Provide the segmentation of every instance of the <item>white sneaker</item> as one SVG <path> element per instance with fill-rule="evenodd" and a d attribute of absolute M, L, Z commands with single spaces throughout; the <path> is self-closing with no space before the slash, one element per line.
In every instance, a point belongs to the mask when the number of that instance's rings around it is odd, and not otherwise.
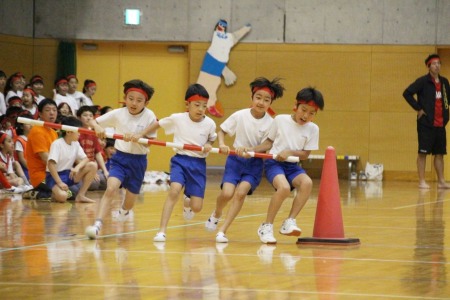
<path fill-rule="evenodd" d="M 189 220 L 193 219 L 193 218 L 195 214 L 190 207 L 186 207 L 185 205 L 187 204 L 188 206 L 190 202 L 190 198 L 188 196 L 184 195 L 183 215 L 183 216 L 185 220 Z"/>
<path fill-rule="evenodd" d="M 94 239 L 93 240 L 97 239 L 99 234 L 100 228 L 98 226 L 94 225 L 92 226 L 88 226 L 85 231 L 86 236 L 90 239 Z"/>
<path fill-rule="evenodd" d="M 12 186 L 11 188 L 5 189 L 5 192 L 8 193 L 12 193 L 17 194 L 24 193 L 25 191 L 23 187 L 21 186 Z"/>
<path fill-rule="evenodd" d="M 183 216 L 185 220 L 190 220 L 194 218 L 195 214 L 192 210 L 193 209 L 189 208 L 183 207 Z"/>
<path fill-rule="evenodd" d="M 266 244 L 274 244 L 277 242 L 273 235 L 273 224 L 265 223 L 264 223 L 260 225 L 257 232 L 260 238 L 261 242 L 265 243 Z"/>
<path fill-rule="evenodd" d="M 218 232 L 216 236 L 216 242 L 219 243 L 228 243 L 228 239 L 227 238 L 223 232 Z"/>
<path fill-rule="evenodd" d="M 281 234 L 289 236 L 300 236 L 301 234 L 301 230 L 296 224 L 296 220 L 292 218 L 287 218 L 283 223 L 279 231 Z"/>
<path fill-rule="evenodd" d="M 276 248 L 276 246 L 274 245 L 261 245 L 257 252 L 257 254 L 262 264 L 271 264 L 272 262 L 273 256 L 273 252 Z"/>
<path fill-rule="evenodd" d="M 166 240 L 166 238 L 165 233 L 161 232 L 158 232 L 154 238 L 153 241 L 156 242 L 165 242 Z"/>
<path fill-rule="evenodd" d="M 23 184 L 25 185 L 21 185 L 20 188 L 24 191 L 22 192 L 26 192 L 34 189 L 35 188 L 31 185 L 29 185 Z"/>
<path fill-rule="evenodd" d="M 219 220 L 220 219 L 215 217 L 215 212 L 213 212 L 209 218 L 205 223 L 205 228 L 207 231 L 211 231 L 211 232 L 216 230 L 217 228 L 217 227 Z"/>
<path fill-rule="evenodd" d="M 128 218 L 128 217 L 132 215 L 132 210 L 125 210 L 121 208 L 119 210 L 115 212 L 114 217 L 114 218 L 120 222 L 125 222 Z"/>

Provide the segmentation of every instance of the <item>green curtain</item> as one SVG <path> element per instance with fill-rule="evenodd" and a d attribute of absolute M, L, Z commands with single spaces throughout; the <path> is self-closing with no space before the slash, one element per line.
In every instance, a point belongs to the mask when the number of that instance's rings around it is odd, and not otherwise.
<path fill-rule="evenodd" d="M 72 42 L 61 41 L 58 47 L 57 70 L 56 78 L 73 74 L 76 75 L 76 44 Z"/>

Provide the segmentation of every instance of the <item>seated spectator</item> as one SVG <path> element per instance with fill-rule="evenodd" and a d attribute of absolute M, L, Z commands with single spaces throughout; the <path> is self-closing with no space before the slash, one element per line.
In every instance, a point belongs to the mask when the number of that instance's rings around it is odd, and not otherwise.
<path fill-rule="evenodd" d="M 36 97 L 36 103 L 38 104 L 45 98 L 42 94 L 42 92 L 44 88 L 44 81 L 42 77 L 38 75 L 34 75 L 30 80 L 30 82 L 29 84 L 35 93 Z"/>
<path fill-rule="evenodd" d="M 22 103 L 22 108 L 27 111 L 32 115 L 33 119 L 38 119 L 39 117 L 39 113 L 36 102 L 36 98 L 35 97 L 36 95 L 33 89 L 29 86 L 28 86 L 23 90 Z"/>
<path fill-rule="evenodd" d="M 53 100 L 55 101 L 58 107 L 61 103 L 66 102 L 70 107 L 72 112 L 72 116 L 76 111 L 77 109 L 77 105 L 75 99 L 67 95 L 68 91 L 68 83 L 65 77 L 62 77 L 55 80 L 55 87 Z"/>
<path fill-rule="evenodd" d="M 79 132 L 63 131 L 62 138 L 55 140 L 51 145 L 48 158 L 46 173 L 46 182 L 48 186 L 52 191 L 52 200 L 58 202 L 66 202 L 72 195 L 69 187 L 81 182 L 81 186 L 75 199 L 76 202 L 91 203 L 95 203 L 95 201 L 87 197 L 86 193 L 96 173 L 97 167 L 95 163 L 90 161 L 83 150 L 78 141 L 79 136 Z M 62 119 L 62 124 L 75 127 L 81 127 L 81 121 L 71 115 Z"/>
<path fill-rule="evenodd" d="M 79 137 L 79 142 L 90 161 L 95 162 L 98 169 L 97 173 L 94 180 L 88 190 L 105 190 L 106 186 L 107 178 L 109 177 L 109 173 L 105 165 L 104 159 L 102 155 L 103 149 L 101 145 L 97 136 L 93 135 L 85 134 L 81 133 Z M 77 112 L 77 117 L 81 122 L 83 128 L 89 129 L 89 123 L 94 117 L 92 110 L 90 106 L 82 106 Z"/>
<path fill-rule="evenodd" d="M 27 149 L 25 155 L 27 162 L 31 184 L 39 191 L 37 198 L 49 198 L 51 190 L 45 183 L 47 160 L 50 147 L 53 141 L 57 139 L 57 134 L 55 130 L 47 127 L 33 126 L 30 131 L 28 136 Z M 54 123 L 56 121 L 57 113 L 57 108 L 56 104 L 53 100 L 46 98 L 39 103 L 38 108 L 41 121 Z"/>
<path fill-rule="evenodd" d="M 25 191 L 33 189 L 33 187 L 29 183 L 19 163 L 15 161 L 13 156 L 14 152 L 14 144 L 12 138 L 8 134 L 4 132 L 0 132 L 0 171 L 4 174 L 8 181 L 10 185 L 15 186 L 25 186 Z"/>

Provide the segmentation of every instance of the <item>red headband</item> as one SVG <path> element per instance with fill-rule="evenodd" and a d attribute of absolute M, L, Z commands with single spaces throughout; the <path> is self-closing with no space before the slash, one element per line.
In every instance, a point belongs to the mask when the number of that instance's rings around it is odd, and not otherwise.
<path fill-rule="evenodd" d="M 440 59 L 436 57 L 431 59 L 430 59 L 427 64 L 428 68 L 433 62 L 437 61 L 440 61 Z"/>
<path fill-rule="evenodd" d="M 69 75 L 65 78 L 67 78 L 67 80 L 69 80 L 73 78 L 77 80 L 78 81 L 77 77 L 74 75 Z"/>
<path fill-rule="evenodd" d="M 319 110 L 319 106 L 312 100 L 306 100 L 300 99 L 302 100 L 297 100 L 297 103 L 300 104 L 305 104 L 309 106 L 312 106 L 316 111 Z"/>
<path fill-rule="evenodd" d="M 19 97 L 11 97 L 10 99 L 9 97 L 8 104 L 10 105 L 17 102 L 20 103 L 22 103 L 22 99 Z"/>
<path fill-rule="evenodd" d="M 13 76 L 11 80 L 11 82 L 13 82 L 21 80 L 23 78 L 21 76 L 15 75 L 17 76 Z"/>
<path fill-rule="evenodd" d="M 36 97 L 36 95 L 33 89 L 29 88 L 25 88 L 23 91 L 23 92 L 27 91 L 34 97 Z"/>
<path fill-rule="evenodd" d="M 196 101 L 208 101 L 208 98 L 203 97 L 197 94 L 196 94 L 192 96 L 185 100 L 189 102 Z"/>
<path fill-rule="evenodd" d="M 271 88 L 265 87 L 254 87 L 253 89 L 253 93 L 255 93 L 259 90 L 262 90 L 268 92 L 271 96 L 272 100 L 273 99 L 275 95 L 274 94 L 273 90 L 269 89 Z"/>
<path fill-rule="evenodd" d="M 68 83 L 67 79 L 63 78 L 63 79 L 58 80 L 55 85 L 56 86 L 57 86 L 63 83 Z"/>
<path fill-rule="evenodd" d="M 86 87 L 87 88 L 94 86 L 96 86 L 96 83 L 94 82 L 87 84 Z"/>
<path fill-rule="evenodd" d="M 146 92 L 142 89 L 138 88 L 128 88 L 130 89 L 126 90 L 126 94 L 127 94 L 132 91 L 135 91 L 141 93 L 143 95 L 144 95 L 146 101 L 148 100 L 148 96 Z M 95 86 L 95 83 L 94 84 Z"/>
<path fill-rule="evenodd" d="M 33 78 L 31 82 L 32 83 L 39 82 L 43 82 L 43 78 L 39 76 L 37 76 Z"/>

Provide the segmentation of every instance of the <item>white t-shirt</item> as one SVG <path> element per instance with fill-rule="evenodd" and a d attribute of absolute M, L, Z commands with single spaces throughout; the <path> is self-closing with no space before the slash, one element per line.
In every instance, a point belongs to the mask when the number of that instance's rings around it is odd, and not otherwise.
<path fill-rule="evenodd" d="M 21 98 L 22 98 L 23 92 L 24 91 L 18 91 L 16 92 L 12 90 L 10 90 L 7 94 L 5 98 L 5 104 L 8 109 L 9 106 L 8 101 L 11 97 L 16 96 L 20 97 Z"/>
<path fill-rule="evenodd" d="M 252 147 L 260 144 L 267 135 L 274 118 L 272 118 L 267 112 L 261 119 L 255 119 L 251 113 L 251 108 L 246 109 L 240 110 L 234 113 L 225 120 L 220 126 L 221 129 L 229 135 L 232 136 L 236 135 L 233 145 L 234 148 L 243 147 Z"/>
<path fill-rule="evenodd" d="M 24 152 L 23 146 L 21 142 L 18 139 L 15 143 L 15 151 L 18 152 Z M 24 141 L 27 142 L 27 136 L 23 135 L 20 135 L 21 139 L 22 137 Z"/>
<path fill-rule="evenodd" d="M 37 95 L 36 102 L 38 104 L 47 97 L 44 97 L 46 96 L 40 95 L 38 97 Z"/>
<path fill-rule="evenodd" d="M 7 163 L 6 170 L 7 168 L 6 174 L 11 174 L 15 173 L 14 171 L 13 164 L 14 160 L 15 162 L 13 155 L 9 155 L 9 154 L 6 155 L 1 152 L 0 153 L 1 161 L 5 163 Z"/>
<path fill-rule="evenodd" d="M 74 91 L 76 92 L 72 93 L 73 94 L 67 93 L 67 96 L 72 97 L 74 99 L 77 106 L 77 110 L 81 107 L 80 103 L 83 103 L 83 99 L 84 95 L 83 93 L 79 91 Z M 82 104 L 85 105 L 87 104 Z"/>
<path fill-rule="evenodd" d="M 72 169 L 75 162 L 82 160 L 87 157 L 84 151 L 78 141 L 72 142 L 70 145 L 65 142 L 64 138 L 59 138 L 51 144 L 48 157 L 48 161 L 52 160 L 56 162 L 57 170 L 59 172 Z M 49 172 L 48 165 L 45 171 Z"/>
<path fill-rule="evenodd" d="M 93 104 L 92 100 L 84 95 L 83 93 L 79 91 L 75 91 L 73 94 L 69 94 L 69 92 L 67 95 L 75 99 L 75 101 L 77 105 L 77 110 L 82 106 L 92 106 Z"/>
<path fill-rule="evenodd" d="M 39 108 L 35 105 L 34 104 L 32 108 L 25 108 L 23 105 L 22 108 L 24 110 L 26 110 L 30 112 L 32 116 L 34 116 L 38 109 Z"/>
<path fill-rule="evenodd" d="M 319 145 L 319 128 L 315 123 L 309 122 L 301 126 L 292 119 L 291 115 L 284 114 L 276 116 L 268 133 L 268 138 L 274 142 L 269 152 L 271 154 L 278 154 L 284 150 L 317 150 Z"/>
<path fill-rule="evenodd" d="M 146 108 L 138 115 L 134 115 L 130 114 L 127 107 L 124 107 L 115 109 L 97 118 L 96 120 L 100 126 L 104 128 L 109 127 L 113 127 L 116 134 L 135 133 L 141 132 L 151 124 L 156 121 L 156 116 L 150 109 Z M 150 152 L 147 145 L 131 142 L 126 142 L 116 138 L 115 144 L 115 148 L 120 151 L 132 154 L 146 154 Z M 147 138 L 156 138 L 156 131 L 155 133 L 148 135 Z"/>
<path fill-rule="evenodd" d="M 159 125 L 164 129 L 166 134 L 173 134 L 174 136 L 173 142 L 177 143 L 194 145 L 203 147 L 208 142 L 213 142 L 217 137 L 216 126 L 213 120 L 207 116 L 200 122 L 195 122 L 190 119 L 188 111 L 183 113 L 176 113 L 159 121 Z M 178 154 L 187 155 L 187 156 L 203 158 L 209 154 L 196 151 L 177 149 L 173 150 Z"/>
<path fill-rule="evenodd" d="M 3 94 L 3 93 L 0 92 L 0 115 L 2 115 L 6 113 L 6 105 L 5 98 Z"/>
<path fill-rule="evenodd" d="M 72 114 L 75 115 L 77 110 L 78 110 L 77 105 L 74 98 L 71 97 L 66 95 L 67 96 L 64 96 L 60 94 L 56 94 L 56 95 L 54 99 L 58 107 L 61 103 L 66 102 L 70 107 L 72 111 Z"/>
<path fill-rule="evenodd" d="M 231 48 L 235 45 L 234 37 L 231 33 L 227 33 L 221 32 L 216 30 L 213 34 L 212 42 L 211 42 L 210 46 L 207 51 L 210 55 L 219 61 L 225 63 L 227 63 L 229 59 L 229 55 Z"/>

